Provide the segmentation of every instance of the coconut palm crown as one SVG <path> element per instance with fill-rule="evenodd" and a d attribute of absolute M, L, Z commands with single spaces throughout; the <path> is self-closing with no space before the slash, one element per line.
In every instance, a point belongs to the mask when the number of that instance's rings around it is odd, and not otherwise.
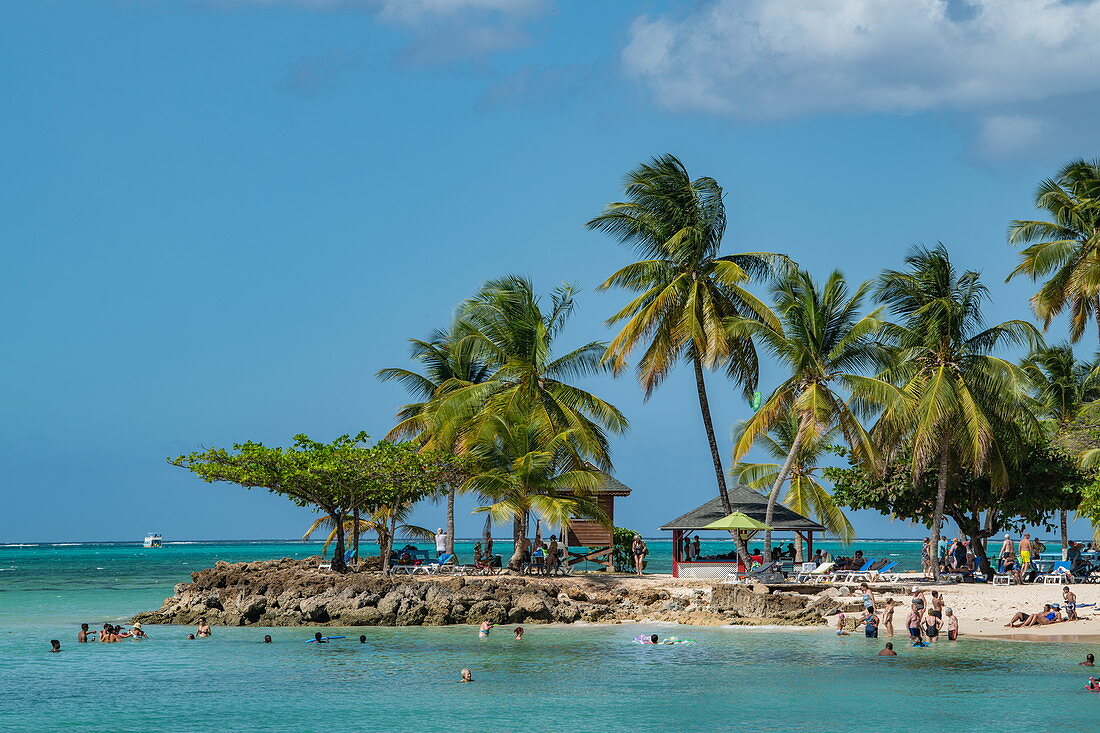
<path fill-rule="evenodd" d="M 1074 343 L 1080 339 L 1089 321 L 1095 321 L 1100 332 L 1100 159 L 1072 161 L 1061 169 L 1055 178 L 1041 181 L 1034 196 L 1035 206 L 1048 214 L 1046 220 L 1018 220 L 1011 222 L 1008 232 L 1009 243 L 1029 245 L 1020 251 L 1020 262 L 1008 278 L 1024 274 L 1034 281 L 1045 280 L 1039 290 L 1031 299 L 1033 310 L 1047 328 L 1056 316 L 1068 310 L 1070 318 L 1070 338 Z"/>

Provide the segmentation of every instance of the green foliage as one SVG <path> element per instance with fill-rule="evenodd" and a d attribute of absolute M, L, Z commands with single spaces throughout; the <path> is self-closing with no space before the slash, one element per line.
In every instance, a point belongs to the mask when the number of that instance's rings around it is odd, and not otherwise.
<path fill-rule="evenodd" d="M 1010 244 L 1029 244 L 1020 253 L 1020 262 L 1007 279 L 1023 274 L 1034 281 L 1046 280 L 1031 300 L 1033 310 L 1047 328 L 1059 313 L 1068 311 L 1070 318 L 1070 338 L 1074 343 L 1080 339 L 1089 320 L 1095 321 L 1100 329 L 1100 310 L 1097 299 L 1100 294 L 1100 160 L 1075 160 L 1063 167 L 1055 178 L 1041 181 L 1034 196 L 1035 207 L 1048 213 L 1047 220 L 1018 220 L 1011 223 L 1008 234 Z"/>
<path fill-rule="evenodd" d="M 188 469 L 205 481 L 234 483 L 249 489 L 258 487 L 287 498 L 299 506 L 319 509 L 328 516 L 337 535 L 333 569 L 343 569 L 344 521 L 345 516 L 413 503 L 434 492 L 439 485 L 460 480 L 469 470 L 468 462 L 443 451 L 418 451 L 412 445 L 381 442 L 371 447 L 362 447 L 368 436 L 362 432 L 354 436 L 344 435 L 329 443 L 320 443 L 304 435 L 296 435 L 291 448 L 272 448 L 253 442 L 234 445 L 232 450 L 213 448 L 168 460 L 170 464 Z"/>
<path fill-rule="evenodd" d="M 771 326 L 748 319 L 730 321 L 731 330 L 757 338 L 783 367 L 788 377 L 776 387 L 760 409 L 737 431 L 733 460 L 740 460 L 758 440 L 767 440 L 767 433 L 785 423 L 791 429 L 790 442 L 782 462 L 771 476 L 765 523 L 770 525 L 780 490 L 796 465 L 804 443 L 818 444 L 831 428 L 842 434 L 856 456 L 869 463 L 876 461 L 876 450 L 854 411 L 839 391 L 843 389 L 865 400 L 878 396 L 890 386 L 860 373 L 873 369 L 883 358 L 876 336 L 883 325 L 876 311 L 865 315 L 861 313 L 871 283 L 865 283 L 850 292 L 841 274 L 835 270 L 824 283 L 818 285 L 806 271 L 794 270 L 774 286 L 775 310 L 780 314 L 780 323 Z M 804 475 L 796 475 L 791 485 L 795 493 L 819 497 L 818 507 L 832 510 L 834 528 L 851 533 L 851 528 L 836 512 L 824 491 L 815 491 Z M 771 561 L 771 529 L 764 531 L 765 559 Z"/>
<path fill-rule="evenodd" d="M 634 537 L 638 535 L 636 531 L 621 527 L 615 527 L 613 531 L 613 550 L 612 557 L 614 569 L 619 572 L 634 572 L 635 568 L 632 547 Z M 643 564 L 643 570 L 648 564 L 647 559 Z"/>
<path fill-rule="evenodd" d="M 1075 509 L 1082 500 L 1083 493 L 1096 482 L 1094 472 L 1080 468 L 1075 460 L 1048 440 L 1041 439 L 1012 452 L 1022 458 L 1009 466 L 1006 484 L 996 487 L 989 477 L 963 472 L 953 475 L 947 485 L 944 502 L 944 514 L 952 518 L 967 536 L 980 542 L 1006 529 L 1021 530 L 1027 525 L 1044 525 L 1051 528 L 1051 518 L 1058 511 Z M 830 467 L 824 468 L 824 476 L 834 484 L 833 498 L 836 502 L 853 510 L 870 509 L 931 528 L 934 519 L 938 479 L 936 470 L 923 472 L 917 482 L 913 481 L 911 452 L 901 450 L 881 474 L 875 475 L 868 472 L 842 448 L 837 453 L 850 459 L 848 468 Z"/>
<path fill-rule="evenodd" d="M 712 177 L 691 178 L 682 161 L 667 153 L 627 173 L 624 184 L 625 201 L 608 204 L 604 211 L 587 223 L 588 228 L 605 232 L 622 243 L 631 245 L 643 258 L 616 271 L 599 288 L 621 287 L 637 295 L 607 322 L 623 325 L 603 356 L 617 374 L 626 369 L 628 356 L 640 347 L 643 352 L 637 364 L 637 377 L 647 398 L 682 359 L 693 364 L 699 403 L 710 450 L 719 494 L 728 512 L 730 504 L 705 386 L 704 369 L 721 368 L 750 397 L 759 380 L 757 352 L 750 336 L 731 336 L 725 325 L 730 318 L 748 318 L 772 325 L 778 323 L 773 312 L 745 287 L 753 280 L 764 281 L 790 264 L 786 257 L 765 252 L 720 255 L 720 249 L 727 222 L 722 188 Z"/>

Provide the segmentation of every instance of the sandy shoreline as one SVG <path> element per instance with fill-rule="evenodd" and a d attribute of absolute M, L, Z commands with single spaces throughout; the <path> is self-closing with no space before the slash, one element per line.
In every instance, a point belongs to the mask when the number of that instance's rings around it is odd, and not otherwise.
<path fill-rule="evenodd" d="M 1020 629 L 1004 628 L 1006 624 L 1018 610 L 1031 613 L 1041 612 L 1045 603 L 1063 604 L 1062 584 L 1032 584 L 1007 586 L 986 584 L 933 584 L 905 580 L 904 595 L 875 591 L 880 610 L 888 594 L 898 602 L 894 618 L 895 637 L 899 631 L 904 635 L 905 618 L 908 613 L 912 587 L 916 586 L 925 590 L 926 599 L 930 598 L 931 591 L 936 590 L 943 596 L 945 603 L 959 619 L 960 636 L 1046 642 L 1085 642 L 1100 643 L 1100 610 L 1095 605 L 1077 609 L 1080 620 Z M 1069 587 L 1077 596 L 1077 604 L 1095 604 L 1100 601 L 1100 584 L 1076 584 Z"/>

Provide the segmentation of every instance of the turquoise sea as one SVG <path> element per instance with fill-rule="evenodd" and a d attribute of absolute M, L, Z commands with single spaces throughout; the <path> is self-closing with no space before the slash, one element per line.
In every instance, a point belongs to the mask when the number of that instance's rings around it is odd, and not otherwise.
<path fill-rule="evenodd" d="M 576 731 L 638 730 L 893 731 L 983 730 L 1002 731 L 1090 730 L 1100 716 L 1100 694 L 1083 691 L 1087 675 L 1076 663 L 1091 649 L 1088 645 L 967 640 L 916 650 L 896 638 L 900 658 L 877 658 L 884 640 L 835 636 L 825 629 L 802 630 L 682 627 L 663 625 L 531 627 L 521 643 L 502 629 L 481 641 L 472 627 L 321 629 L 324 633 L 350 637 L 327 645 L 305 644 L 315 629 L 216 628 L 212 638 L 188 641 L 186 627 L 149 627 L 150 640 L 107 645 L 74 643 L 79 623 L 123 622 L 135 611 L 156 608 L 188 574 L 220 560 L 237 561 L 317 554 L 319 543 L 175 543 L 154 551 L 131 544 L 0 546 L 0 731 L 223 731 L 418 730 L 495 731 L 561 729 Z M 900 556 L 904 566 L 916 564 L 916 543 L 860 541 L 866 554 Z M 696 639 L 693 645 L 663 647 L 639 646 L 630 640 L 642 632 Z M 667 570 L 668 543 L 653 541 L 652 569 Z M 464 666 L 473 669 L 475 684 L 453 684 Z M 62 654 L 47 652 L 51 637 L 62 640 Z M 272 633 L 274 644 L 261 645 L 263 633 Z"/>

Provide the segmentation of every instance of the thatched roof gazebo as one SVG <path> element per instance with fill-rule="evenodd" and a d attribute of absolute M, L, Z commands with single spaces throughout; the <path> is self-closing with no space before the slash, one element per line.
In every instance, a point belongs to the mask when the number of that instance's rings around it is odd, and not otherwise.
<path fill-rule="evenodd" d="M 727 516 L 720 497 L 715 497 L 697 508 L 664 524 L 660 529 L 673 531 L 673 577 L 712 578 L 724 578 L 738 566 L 737 559 L 721 560 L 695 560 L 689 561 L 682 557 L 681 547 L 683 538 L 692 532 L 703 530 L 709 524 Z M 779 503 L 775 504 L 771 525 L 774 532 L 791 532 L 800 537 L 807 543 L 807 553 L 812 554 L 813 533 L 824 533 L 825 529 L 822 525 L 799 514 Z M 737 485 L 728 490 L 732 512 L 740 512 L 757 521 L 764 523 L 767 511 L 767 497 L 743 485 Z"/>

